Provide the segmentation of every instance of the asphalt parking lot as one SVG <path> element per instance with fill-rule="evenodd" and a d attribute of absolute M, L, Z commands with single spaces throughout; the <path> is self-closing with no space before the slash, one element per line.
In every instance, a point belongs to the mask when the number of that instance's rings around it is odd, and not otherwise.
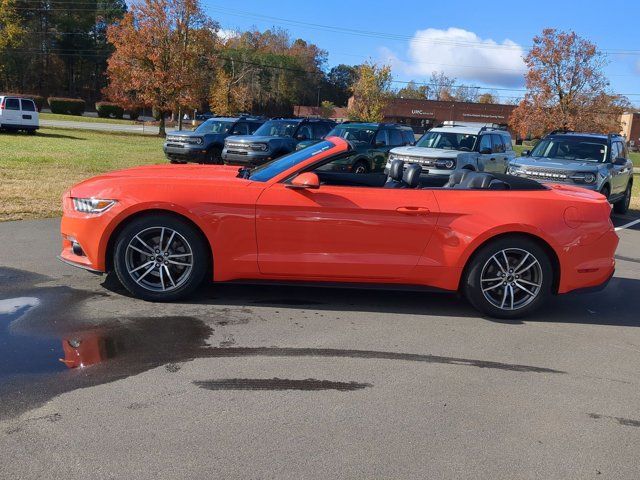
<path fill-rule="evenodd" d="M 482 318 L 455 295 L 292 287 L 224 285 L 206 287 L 188 304 L 151 304 L 128 298 L 110 277 L 99 277 L 58 263 L 58 220 L 0 223 L 0 478 L 52 478 L 141 479 L 176 478 L 345 478 L 638 479 L 640 473 L 640 223 L 621 230 L 616 275 L 604 292 L 558 297 L 535 316 L 515 323 Z M 103 362 L 82 369 L 66 368 L 62 342 L 77 337 L 96 339 L 109 347 Z M 628 225 L 635 217 L 614 218 L 617 226 Z"/>

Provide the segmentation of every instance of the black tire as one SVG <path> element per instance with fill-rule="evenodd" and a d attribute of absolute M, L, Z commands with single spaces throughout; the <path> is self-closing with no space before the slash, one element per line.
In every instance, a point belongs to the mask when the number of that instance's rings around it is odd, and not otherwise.
<path fill-rule="evenodd" d="M 609 199 L 610 193 L 610 188 L 608 185 L 604 185 L 600 191 L 600 193 L 608 199 Z"/>
<path fill-rule="evenodd" d="M 186 297 L 195 291 L 203 281 L 210 263 L 209 255 L 204 238 L 191 224 L 181 218 L 166 214 L 150 214 L 134 220 L 123 228 L 115 240 L 113 262 L 115 272 L 120 282 L 133 296 L 147 301 L 164 302 L 175 301 Z M 162 251 L 158 255 L 144 247 L 158 248 L 156 241 L 162 239 L 163 248 L 158 249 L 166 252 L 164 262 L 158 263 L 158 257 L 162 257 Z M 151 286 L 156 280 L 161 283 L 164 290 Z M 189 249 L 191 261 L 189 267 L 184 267 L 189 257 Z M 150 265 L 137 268 L 145 262 Z M 176 232 L 172 237 L 168 232 Z M 143 238 L 143 244 L 137 241 Z M 134 269 L 141 273 L 135 273 Z"/>
<path fill-rule="evenodd" d="M 222 156 L 222 150 L 219 148 L 212 148 L 208 153 L 207 155 L 204 163 L 209 164 L 214 164 L 219 165 L 223 164 Z"/>
<path fill-rule="evenodd" d="M 364 174 L 369 173 L 370 169 L 369 165 L 366 161 L 362 160 L 357 160 L 354 164 L 351 169 L 352 173 L 357 173 Z"/>
<path fill-rule="evenodd" d="M 631 200 L 632 192 L 632 182 L 628 182 L 628 184 L 623 198 L 622 198 L 613 204 L 613 211 L 618 214 L 626 214 L 629 209 Z"/>
<path fill-rule="evenodd" d="M 474 253 L 469 262 L 462 280 L 462 291 L 470 303 L 478 310 L 492 317 L 504 319 L 514 319 L 528 315 L 545 302 L 552 292 L 553 278 L 552 264 L 548 254 L 542 246 L 532 239 L 518 235 L 510 235 L 487 243 Z M 513 272 L 506 268 L 507 262 L 502 255 L 503 251 L 505 254 Z M 533 264 L 528 270 L 522 271 L 528 264 Z M 495 262 L 499 256 L 500 270 Z M 502 300 L 504 308 L 496 304 Z M 533 296 L 528 294 L 522 288 L 528 289 Z M 524 265 L 518 265 L 521 260 Z M 532 287 L 536 283 L 538 287 Z"/>

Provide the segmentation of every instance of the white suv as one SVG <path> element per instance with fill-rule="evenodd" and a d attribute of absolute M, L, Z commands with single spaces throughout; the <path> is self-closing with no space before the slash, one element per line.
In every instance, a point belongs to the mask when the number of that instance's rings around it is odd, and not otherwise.
<path fill-rule="evenodd" d="M 449 176 L 453 170 L 460 169 L 499 173 L 506 173 L 510 161 L 515 157 L 509 132 L 502 129 L 483 125 L 463 124 L 447 124 L 433 128 L 422 136 L 415 146 L 398 147 L 391 150 L 385 169 L 387 173 L 393 160 L 403 160 L 405 164 L 416 163 L 421 165 L 423 172 L 432 175 Z"/>
<path fill-rule="evenodd" d="M 0 130 L 23 130 L 33 134 L 39 127 L 39 115 L 35 104 L 33 100 L 26 98 L 7 96 L 0 96 Z"/>

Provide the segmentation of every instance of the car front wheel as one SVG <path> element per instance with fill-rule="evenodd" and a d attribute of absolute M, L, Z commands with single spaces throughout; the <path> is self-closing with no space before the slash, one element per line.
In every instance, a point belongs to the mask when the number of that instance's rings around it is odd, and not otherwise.
<path fill-rule="evenodd" d="M 544 302 L 551 292 L 553 274 L 550 260 L 544 249 L 534 241 L 525 237 L 513 236 L 499 239 L 485 245 L 473 256 L 467 269 L 463 287 L 464 295 L 476 309 L 492 317 L 510 319 L 521 317 L 530 314 Z"/>
<path fill-rule="evenodd" d="M 207 248 L 201 234 L 185 220 L 169 215 L 154 215 L 139 217 L 127 225 L 119 234 L 115 242 L 113 263 L 116 274 L 123 286 L 134 296 L 149 301 L 172 301 L 181 299 L 192 293 L 202 282 L 206 273 L 209 260 Z"/>
<path fill-rule="evenodd" d="M 623 214 L 627 213 L 628 209 L 629 209 L 632 195 L 632 184 L 633 183 L 629 182 L 625 191 L 624 197 L 619 200 L 613 204 L 613 209 L 615 213 L 619 214 Z"/>

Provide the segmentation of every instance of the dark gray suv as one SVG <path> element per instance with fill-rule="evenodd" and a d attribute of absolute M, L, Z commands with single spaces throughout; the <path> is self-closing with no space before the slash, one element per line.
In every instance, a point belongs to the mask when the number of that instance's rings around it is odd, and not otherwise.
<path fill-rule="evenodd" d="M 633 164 L 629 157 L 624 138 L 617 134 L 601 134 L 554 131 L 538 142 L 531 152 L 524 151 L 522 156 L 511 161 L 508 171 L 510 175 L 531 178 L 542 182 L 571 184 L 598 191 L 608 198 L 616 213 L 626 213 L 629 207 L 632 193 L 633 177 Z"/>
<path fill-rule="evenodd" d="M 225 139 L 231 135 L 240 135 L 251 134 L 267 120 L 261 117 L 243 116 L 240 117 L 214 117 L 207 120 L 200 125 L 193 131 L 180 130 L 168 133 L 165 140 L 164 149 L 165 154 L 172 163 L 183 163 L 188 162 L 222 164 L 221 155 Z"/>
<path fill-rule="evenodd" d="M 334 121 L 323 119 L 306 119 L 295 118 L 293 119 L 273 119 L 268 121 L 255 131 L 253 135 L 231 136 L 226 139 L 222 155 L 225 164 L 255 166 L 261 165 L 288 153 L 295 151 L 298 143 L 309 140 L 318 140 L 322 138 L 336 125 Z"/>

